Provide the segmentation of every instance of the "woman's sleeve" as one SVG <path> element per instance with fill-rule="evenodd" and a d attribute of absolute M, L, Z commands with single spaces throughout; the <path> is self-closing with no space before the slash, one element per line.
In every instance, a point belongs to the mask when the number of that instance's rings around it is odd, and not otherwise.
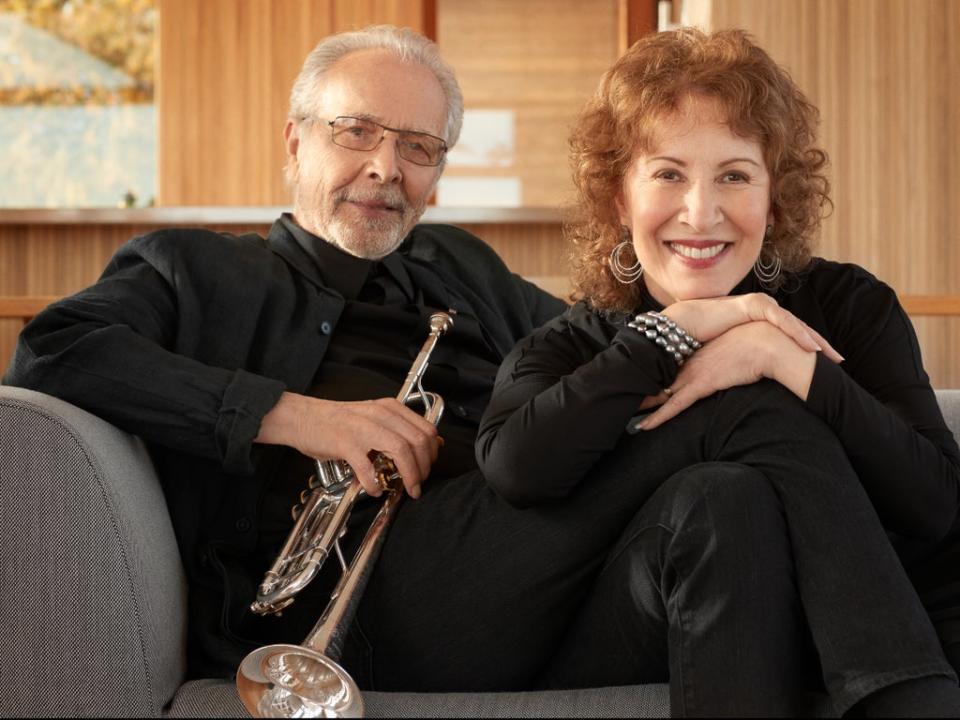
<path fill-rule="evenodd" d="M 860 277 L 856 283 L 838 283 L 831 295 L 836 301 L 824 307 L 828 339 L 847 360 L 839 366 L 819 356 L 807 401 L 808 406 L 834 429 L 886 528 L 902 536 L 930 541 L 942 538 L 956 521 L 960 489 L 960 453 L 952 433 L 946 426 L 922 363 L 918 341 L 910 321 L 891 288 L 870 277 Z"/>
<path fill-rule="evenodd" d="M 675 379 L 677 365 L 658 348 L 629 327 L 618 331 L 596 314 L 578 305 L 519 343 L 501 366 L 490 403 L 482 420 L 477 443 L 477 460 L 489 484 L 512 505 L 527 506 L 559 500 L 567 496 L 603 455 L 613 448 L 645 396 L 657 394 Z"/>
<path fill-rule="evenodd" d="M 122 249 L 96 284 L 45 309 L 24 328 L 4 382 L 51 394 L 85 409 L 144 439 L 219 462 L 227 472 L 242 473 L 251 472 L 250 449 L 263 415 L 276 403 L 285 386 L 280 382 L 243 371 L 210 366 L 174 351 L 178 319 L 178 294 L 170 282 L 149 263 Z"/>

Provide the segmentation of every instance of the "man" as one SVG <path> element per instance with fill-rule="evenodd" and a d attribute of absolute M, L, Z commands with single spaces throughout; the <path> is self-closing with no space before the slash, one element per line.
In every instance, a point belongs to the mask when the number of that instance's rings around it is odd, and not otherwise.
<path fill-rule="evenodd" d="M 322 609 L 339 569 L 330 567 L 281 619 L 256 617 L 248 610 L 258 585 L 291 528 L 290 509 L 311 475 L 313 457 L 346 459 L 370 495 L 380 495 L 367 454 L 374 447 L 393 458 L 412 499 L 424 492 L 427 475 L 478 491 L 484 486 L 474 461 L 473 441 L 500 362 L 518 340 L 564 308 L 564 303 L 509 272 L 489 248 L 460 229 L 417 225 L 461 128 L 463 104 L 456 78 L 429 41 L 409 30 L 380 27 L 326 38 L 309 56 L 292 89 L 289 118 L 284 130 L 295 209 L 275 222 L 267 239 L 182 229 L 158 231 L 135 239 L 119 250 L 97 284 L 48 308 L 25 331 L 4 382 L 36 388 L 75 403 L 144 438 L 151 447 L 164 487 L 190 585 L 190 675 L 231 675 L 246 652 L 267 641 L 301 642 Z M 446 398 L 447 412 L 439 430 L 394 398 L 428 332 L 428 315 L 449 308 L 457 311 L 454 328 L 440 340 L 422 384 Z M 469 509 L 455 496 L 438 502 L 408 527 L 392 534 L 388 546 L 415 547 L 429 568 L 433 549 L 429 528 Z M 408 684 L 409 678 L 367 674 L 368 654 L 356 628 L 343 660 L 364 684 Z M 356 544 L 379 501 L 370 500 L 355 511 L 351 543 Z M 462 684 L 459 669 L 448 678 L 420 677 L 414 684 L 431 688 Z M 421 604 L 410 609 L 415 623 L 433 616 L 434 608 Z M 371 612 L 376 613 L 376 592 L 401 595 L 404 588 L 386 586 L 372 591 Z"/>

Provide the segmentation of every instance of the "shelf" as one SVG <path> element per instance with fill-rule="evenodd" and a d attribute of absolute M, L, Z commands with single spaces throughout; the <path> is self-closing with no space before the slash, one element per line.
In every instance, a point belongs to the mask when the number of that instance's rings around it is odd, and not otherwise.
<path fill-rule="evenodd" d="M 0 225 L 231 225 L 270 224 L 290 208 L 283 206 L 232 207 L 228 206 L 193 206 L 187 207 L 58 209 L 38 208 L 16 209 L 0 209 Z M 429 206 L 420 222 L 429 223 L 466 224 L 552 224 L 561 222 L 561 211 L 553 208 L 486 208 Z"/>

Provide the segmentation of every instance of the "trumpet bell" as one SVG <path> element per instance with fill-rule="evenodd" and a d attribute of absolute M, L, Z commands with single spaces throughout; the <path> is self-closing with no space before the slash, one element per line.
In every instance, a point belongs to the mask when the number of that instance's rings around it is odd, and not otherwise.
<path fill-rule="evenodd" d="M 364 713 L 363 699 L 358 687 L 342 667 L 328 657 L 307 647 L 289 644 L 276 644 L 257 649 L 247 655 L 239 667 L 236 679 L 238 691 L 241 699 L 253 717 L 346 718 L 362 717 Z"/>

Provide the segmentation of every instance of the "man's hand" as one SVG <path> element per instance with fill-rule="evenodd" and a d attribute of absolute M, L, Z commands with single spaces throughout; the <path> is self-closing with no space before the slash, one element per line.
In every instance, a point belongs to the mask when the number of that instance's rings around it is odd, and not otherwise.
<path fill-rule="evenodd" d="M 370 495 L 379 496 L 381 491 L 375 480 L 373 465 L 367 455 L 370 450 L 380 451 L 392 459 L 401 475 L 407 492 L 413 498 L 420 497 L 422 484 L 436 459 L 440 444 L 436 427 L 419 414 L 392 398 L 352 402 L 331 401 L 285 392 L 272 410 L 265 415 L 255 442 L 286 445 L 309 457 L 321 459 L 343 459 L 351 466 L 359 482 Z"/>

